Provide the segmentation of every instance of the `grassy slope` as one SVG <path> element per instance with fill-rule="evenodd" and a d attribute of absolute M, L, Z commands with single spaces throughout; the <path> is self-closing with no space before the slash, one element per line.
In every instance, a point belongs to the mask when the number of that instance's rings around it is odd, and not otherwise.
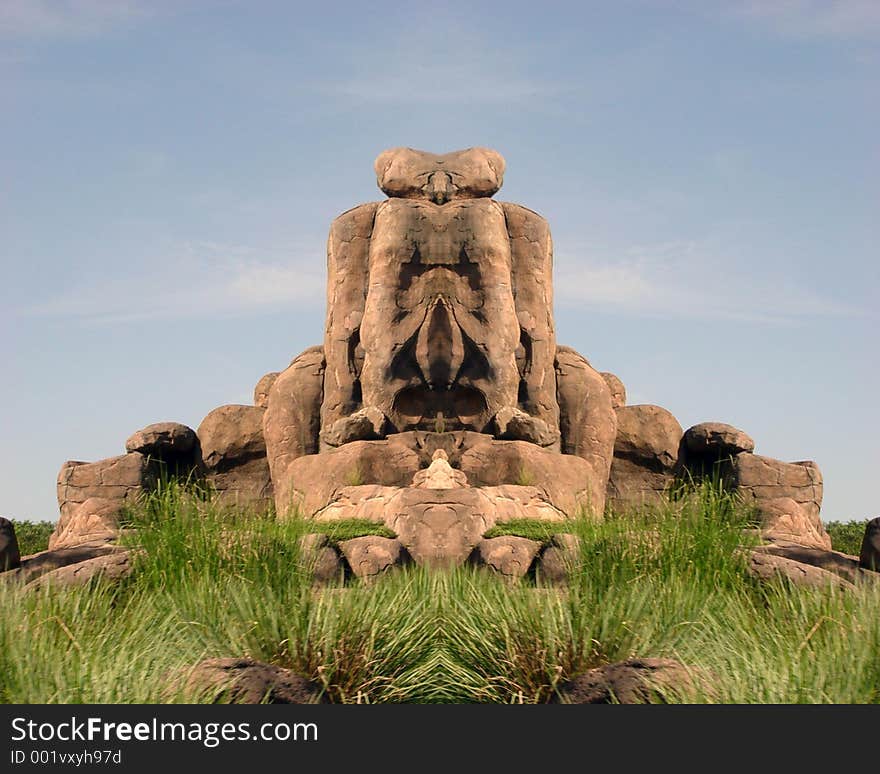
<path fill-rule="evenodd" d="M 670 656 L 711 672 L 717 702 L 879 702 L 880 690 L 880 590 L 864 588 L 854 593 L 792 589 L 783 584 L 762 586 L 749 578 L 735 549 L 742 543 L 742 515 L 726 500 L 709 491 L 659 510 L 569 527 L 583 538 L 582 564 L 569 590 L 513 586 L 488 573 L 471 569 L 431 574 L 415 569 L 393 573 L 368 588 L 314 591 L 298 566 L 296 538 L 312 528 L 297 520 L 283 524 L 255 514 L 222 514 L 171 489 L 133 516 L 144 551 L 134 576 L 120 585 L 27 594 L 12 588 L 0 595 L 0 700 L 7 702 L 150 702 L 175 700 L 173 672 L 210 656 L 247 656 L 291 667 L 322 683 L 332 700 L 344 702 L 541 702 L 549 700 L 559 682 L 592 666 L 633 656 Z"/>

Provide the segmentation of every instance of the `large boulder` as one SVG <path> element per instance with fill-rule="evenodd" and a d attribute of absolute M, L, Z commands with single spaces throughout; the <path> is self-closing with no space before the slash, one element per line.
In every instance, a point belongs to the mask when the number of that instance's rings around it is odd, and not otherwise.
<path fill-rule="evenodd" d="M 617 416 L 614 409 L 612 396 L 605 379 L 579 353 L 568 347 L 558 346 L 556 356 L 557 394 L 560 411 L 561 450 L 563 454 L 581 457 L 589 464 L 589 496 L 592 510 L 599 515 L 604 511 L 608 479 L 613 459 L 615 439 L 617 434 Z"/>
<path fill-rule="evenodd" d="M 352 572 L 356 577 L 368 580 L 387 571 L 393 567 L 405 565 L 409 560 L 409 556 L 399 540 L 370 535 L 339 542 L 339 549 L 346 560 Z"/>
<path fill-rule="evenodd" d="M 753 551 L 764 554 L 781 557 L 830 572 L 852 583 L 859 582 L 866 574 L 859 566 L 859 558 L 838 551 L 828 550 L 779 541 L 774 543 L 757 547 Z"/>
<path fill-rule="evenodd" d="M 124 506 L 121 501 L 93 496 L 61 516 L 53 533 L 50 537 L 48 546 L 50 550 L 73 547 L 77 545 L 109 543 L 117 539 L 119 532 L 119 517 Z"/>
<path fill-rule="evenodd" d="M 614 456 L 608 483 L 608 502 L 613 508 L 622 510 L 658 502 L 675 479 L 680 464 L 682 429 L 675 417 L 667 410 L 655 405 L 631 405 L 617 409 L 617 433 L 614 445 Z"/>
<path fill-rule="evenodd" d="M 872 571 L 880 572 L 880 517 L 876 517 L 867 523 L 860 551 L 859 560 L 859 564 L 861 568 Z"/>
<path fill-rule="evenodd" d="M 13 523 L 8 519 L 0 516 L 0 572 L 4 572 L 16 569 L 21 565 L 21 559 L 19 547 Z"/>
<path fill-rule="evenodd" d="M 268 394 L 267 405 L 263 419 L 263 431 L 268 462 L 276 493 L 284 490 L 283 480 L 290 464 L 293 460 L 306 455 L 313 455 L 318 452 L 321 402 L 323 390 L 324 359 L 322 346 L 308 348 L 292 361 L 289 367 L 274 380 Z"/>
<path fill-rule="evenodd" d="M 485 566 L 510 579 L 517 579 L 526 575 L 529 571 L 536 558 L 541 547 L 540 542 L 517 536 L 509 535 L 499 537 L 480 540 L 476 546 L 469 560 L 477 566 Z"/>
<path fill-rule="evenodd" d="M 44 551 L 31 555 L 22 557 L 20 566 L 4 575 L 4 579 L 16 580 L 24 583 L 28 583 L 41 576 L 61 568 L 87 562 L 98 557 L 123 552 L 127 549 L 105 543 L 98 544 L 82 544 L 70 547 Z"/>
<path fill-rule="evenodd" d="M 165 463 L 168 467 L 170 473 L 185 475 L 195 467 L 197 448 L 197 437 L 195 431 L 185 425 L 174 422 L 162 422 L 149 425 L 134 433 L 126 440 L 125 449 L 128 453 L 136 452 Z"/>
<path fill-rule="evenodd" d="M 557 585 L 566 583 L 570 578 L 572 573 L 577 570 L 582 561 L 581 541 L 577 536 L 567 533 L 558 533 L 553 535 L 548 545 L 543 548 L 536 566 L 536 579 L 541 583 L 547 585 Z"/>
<path fill-rule="evenodd" d="M 831 550 L 831 541 L 819 516 L 823 491 L 822 475 L 815 462 L 805 461 L 790 463 L 758 455 L 743 453 L 733 458 L 728 476 L 728 485 L 741 495 L 746 504 L 753 506 L 759 518 L 762 535 L 766 540 L 791 542 L 827 550 Z"/>
<path fill-rule="evenodd" d="M 226 405 L 213 410 L 203 420 L 199 426 L 197 433 L 201 447 L 202 468 L 206 481 L 214 488 L 221 504 L 228 505 L 267 507 L 272 501 L 272 485 L 266 453 L 266 445 L 263 434 L 263 417 L 265 410 L 257 406 L 235 405 Z"/>
<path fill-rule="evenodd" d="M 139 452 L 132 452 L 127 454 L 89 463 L 77 461 L 68 461 L 61 467 L 57 482 L 57 492 L 61 518 L 60 523 L 68 519 L 81 504 L 91 498 L 113 501 L 121 505 L 132 505 L 145 493 L 154 488 L 157 478 L 157 467 L 150 463 L 147 456 Z"/>
<path fill-rule="evenodd" d="M 688 452 L 700 456 L 709 456 L 719 459 L 734 456 L 741 453 L 750 453 L 754 451 L 755 441 L 743 431 L 731 425 L 717 422 L 705 422 L 690 427 L 683 435 L 684 444 Z"/>

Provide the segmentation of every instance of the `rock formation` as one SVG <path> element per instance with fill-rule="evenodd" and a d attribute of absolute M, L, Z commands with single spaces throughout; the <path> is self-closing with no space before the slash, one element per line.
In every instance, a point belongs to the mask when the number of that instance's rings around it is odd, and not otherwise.
<path fill-rule="evenodd" d="M 321 521 L 355 517 L 386 525 L 397 539 L 370 537 L 344 541 L 337 550 L 325 544 L 308 547 L 320 575 L 337 578 L 343 561 L 350 572 L 366 578 L 408 561 L 435 567 L 475 562 L 515 577 L 534 569 L 556 583 L 578 552 L 562 540 L 546 546 L 519 538 L 484 538 L 488 528 L 512 519 L 602 518 L 606 505 L 623 510 L 658 501 L 676 479 L 717 473 L 754 506 L 765 540 L 825 550 L 831 548 L 819 518 L 823 482 L 815 462 L 786 463 L 753 454 L 753 440 L 732 426 L 707 422 L 684 431 L 674 416 L 660 406 L 626 405 L 626 389 L 615 374 L 597 371 L 583 355 L 557 343 L 553 315 L 552 242 L 548 221 L 525 207 L 492 199 L 502 184 L 506 162 L 497 152 L 481 147 L 440 155 L 399 147 L 381 153 L 374 166 L 378 185 L 388 198 L 354 207 L 332 221 L 327 246 L 327 304 L 324 341 L 298 355 L 284 371 L 267 373 L 255 386 L 253 406 L 223 406 L 209 413 L 195 431 L 173 422 L 151 425 L 130 436 L 125 455 L 93 463 L 66 462 L 57 479 L 61 515 L 52 547 L 106 544 L 118 534 L 118 514 L 164 475 L 196 476 L 215 489 L 223 503 L 259 507 L 274 505 L 278 518 L 304 517 Z"/>

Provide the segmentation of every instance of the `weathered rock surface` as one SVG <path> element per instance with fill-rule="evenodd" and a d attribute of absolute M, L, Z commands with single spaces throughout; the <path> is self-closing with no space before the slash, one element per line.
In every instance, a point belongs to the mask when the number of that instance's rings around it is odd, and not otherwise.
<path fill-rule="evenodd" d="M 684 443 L 688 452 L 699 457 L 711 457 L 717 460 L 743 453 L 750 453 L 754 451 L 755 445 L 753 439 L 744 432 L 731 425 L 717 422 L 705 422 L 693 426 L 686 430 L 683 437 Z"/>
<path fill-rule="evenodd" d="M 4 517 L 0 517 L 0 572 L 4 572 L 16 569 L 21 565 L 21 557 L 18 542 L 13 523 Z"/>
<path fill-rule="evenodd" d="M 494 538 L 480 540 L 477 544 L 471 557 L 471 562 L 479 566 L 486 566 L 509 578 L 517 579 L 526 575 L 531 567 L 541 547 L 540 542 L 517 536 L 508 535 Z"/>
<path fill-rule="evenodd" d="M 210 700 L 215 703 L 228 701 L 237 704 L 307 704 L 318 703 L 321 698 L 321 691 L 317 685 L 291 670 L 245 658 L 216 658 L 201 662 L 187 673 L 180 673 L 180 677 L 175 676 L 175 680 L 182 680 L 182 694 L 189 701 Z M 173 684 L 169 688 L 169 695 L 179 686 Z"/>
<path fill-rule="evenodd" d="M 196 432 L 185 425 L 174 422 L 161 422 L 149 425 L 137 431 L 128 438 L 125 443 L 125 449 L 127 453 L 136 452 L 166 461 L 191 458 L 197 442 Z"/>
<path fill-rule="evenodd" d="M 556 356 L 557 395 L 560 408 L 561 451 L 566 455 L 574 455 L 586 460 L 590 468 L 589 479 L 589 497 L 591 508 L 596 515 L 604 512 L 608 479 L 612 463 L 618 422 L 610 391 L 605 379 L 579 353 L 568 347 L 558 346 Z"/>
<path fill-rule="evenodd" d="M 324 372 L 323 346 L 314 346 L 307 349 L 293 360 L 288 368 L 279 374 L 269 392 L 268 404 L 263 417 L 263 432 L 268 462 L 273 482 L 277 485 L 284 478 L 287 468 L 294 459 L 306 455 L 315 454 L 319 451 L 320 410 L 323 392 Z"/>
<path fill-rule="evenodd" d="M 811 461 L 788 463 L 754 454 L 738 454 L 730 465 L 729 484 L 742 495 L 746 503 L 754 506 L 761 521 L 762 536 L 769 540 L 780 540 L 830 550 L 831 542 L 819 516 L 823 490 L 822 475 L 816 463 Z"/>
<path fill-rule="evenodd" d="M 605 382 L 611 394 L 612 407 L 616 410 L 626 405 L 626 390 L 624 384 L 615 374 L 608 372 L 599 372 Z"/>
<path fill-rule="evenodd" d="M 58 475 L 57 490 L 61 519 L 69 518 L 76 508 L 90 498 L 97 498 L 114 501 L 123 505 L 133 505 L 142 494 L 152 489 L 156 482 L 156 468 L 148 463 L 148 457 L 138 452 L 134 452 L 90 463 L 69 460 L 62 467 Z"/>
<path fill-rule="evenodd" d="M 202 467 L 206 481 L 215 488 L 220 503 L 227 505 L 250 505 L 261 507 L 270 504 L 273 492 L 262 426 L 265 409 L 254 406 L 238 405 L 226 405 L 213 410 L 203 420 L 199 426 L 197 433 L 201 447 Z"/>
<path fill-rule="evenodd" d="M 106 581 L 114 581 L 129 576 L 132 570 L 132 563 L 131 552 L 127 550 L 122 550 L 109 553 L 79 562 L 69 564 L 45 573 L 27 583 L 26 589 L 36 589 L 48 586 L 61 587 L 70 587 L 84 585 L 95 579 L 99 579 Z"/>
<path fill-rule="evenodd" d="M 657 502 L 672 483 L 679 468 L 682 431 L 680 424 L 670 412 L 658 406 L 650 405 L 634 405 L 621 407 L 617 412 L 617 434 L 614 445 L 614 458 L 611 468 L 607 491 L 609 503 L 616 509 L 626 509 Z"/>
<path fill-rule="evenodd" d="M 751 550 L 749 554 L 749 561 L 748 570 L 751 575 L 762 580 L 774 580 L 785 579 L 799 586 L 818 588 L 836 587 L 843 589 L 849 589 L 856 588 L 853 584 L 833 572 L 783 556 L 770 554 L 764 551 Z"/>
<path fill-rule="evenodd" d="M 91 497 L 60 517 L 55 529 L 49 540 L 48 548 L 52 550 L 62 548 L 67 548 L 86 543 L 91 544 L 109 543 L 117 539 L 119 532 L 119 519 L 123 506 L 122 501 Z"/>
<path fill-rule="evenodd" d="M 680 701 L 689 701 L 696 697 L 699 691 L 708 689 L 696 672 L 672 659 L 632 659 L 596 668 L 574 678 L 559 688 L 561 703 L 584 704 L 631 704 L 664 703 L 669 699 Z"/>
<path fill-rule="evenodd" d="M 16 580 L 24 583 L 28 583 L 41 576 L 61 568 L 86 562 L 93 559 L 116 553 L 125 552 L 127 549 L 105 543 L 97 544 L 83 544 L 67 548 L 54 549 L 23 557 L 18 568 L 10 571 L 4 575 L 4 579 Z"/>
<path fill-rule="evenodd" d="M 564 533 L 558 533 L 552 536 L 550 543 L 541 552 L 536 568 L 536 578 L 539 583 L 550 585 L 565 584 L 569 579 L 570 575 L 581 564 L 581 548 L 580 541 L 575 535 Z"/>
<path fill-rule="evenodd" d="M 852 583 L 860 581 L 865 574 L 860 567 L 859 558 L 836 551 L 810 547 L 782 541 L 758 547 L 753 550 L 759 553 L 782 557 L 831 572 Z"/>
<path fill-rule="evenodd" d="M 859 561 L 859 566 L 866 570 L 880 572 L 880 517 L 876 517 L 867 523 L 865 532 L 860 550 Z"/>
<path fill-rule="evenodd" d="M 359 578 L 368 579 L 375 577 L 393 567 L 407 564 L 409 557 L 399 540 L 376 536 L 365 536 L 339 542 L 339 548 L 354 575 Z"/>
<path fill-rule="evenodd" d="M 270 372 L 261 377 L 255 386 L 254 393 L 254 405 L 261 408 L 267 408 L 269 401 L 269 394 L 274 383 L 280 375 L 280 372 Z"/>

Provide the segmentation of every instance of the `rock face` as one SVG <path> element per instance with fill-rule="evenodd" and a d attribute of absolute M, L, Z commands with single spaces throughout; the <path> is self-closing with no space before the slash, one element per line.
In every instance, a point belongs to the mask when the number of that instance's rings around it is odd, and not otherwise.
<path fill-rule="evenodd" d="M 21 563 L 21 559 L 19 547 L 15 531 L 14 526 L 10 520 L 0 516 L 0 572 L 17 569 Z"/>
<path fill-rule="evenodd" d="M 60 518 L 55 530 L 50 537 L 48 548 L 52 550 L 84 544 L 97 545 L 114 541 L 119 535 L 119 518 L 123 505 L 120 501 L 97 497 L 91 497 Z"/>
<path fill-rule="evenodd" d="M 408 556 L 400 541 L 378 536 L 366 536 L 339 542 L 339 547 L 353 573 L 360 578 L 369 579 L 378 575 L 395 566 L 400 566 L 407 563 Z"/>
<path fill-rule="evenodd" d="M 206 416 L 199 426 L 197 433 L 201 445 L 202 465 L 205 478 L 215 489 L 221 503 L 231 505 L 252 505 L 260 508 L 271 503 L 272 485 L 263 432 L 263 415 L 266 410 L 255 406 L 227 405 L 215 409 Z"/>
<path fill-rule="evenodd" d="M 708 456 L 719 460 L 742 453 L 750 453 L 754 451 L 755 443 L 747 434 L 731 425 L 717 422 L 707 422 L 691 426 L 684 434 L 683 439 L 688 452 L 699 457 Z"/>
<path fill-rule="evenodd" d="M 539 542 L 521 537 L 513 536 L 502 536 L 497 538 L 483 539 L 477 544 L 471 557 L 471 561 L 478 565 L 487 566 L 504 576 L 513 579 L 521 578 L 528 573 L 542 546 Z"/>
<path fill-rule="evenodd" d="M 868 522 L 861 547 L 859 558 L 859 564 L 861 568 L 873 571 L 880 572 L 880 517 L 876 517 Z"/>
<path fill-rule="evenodd" d="M 122 550 L 109 553 L 79 562 L 69 564 L 43 574 L 28 583 L 26 589 L 36 589 L 51 585 L 56 587 L 60 586 L 69 587 L 84 585 L 99 578 L 105 581 L 115 581 L 128 576 L 132 572 L 131 552 Z"/>
<path fill-rule="evenodd" d="M 827 550 L 831 550 L 831 542 L 819 516 L 823 490 L 822 476 L 816 463 L 808 461 L 788 463 L 754 454 L 739 454 L 732 461 L 729 474 L 730 485 L 742 495 L 746 502 L 754 506 L 761 521 L 762 536 L 769 540 L 782 540 Z"/>
<path fill-rule="evenodd" d="M 749 573 L 755 577 L 764 580 L 774 580 L 783 579 L 799 586 L 815 588 L 826 588 L 830 586 L 845 589 L 851 589 L 856 588 L 853 584 L 831 571 L 793 559 L 760 551 L 751 551 L 749 555 Z"/>
<path fill-rule="evenodd" d="M 97 498 L 113 501 L 121 505 L 133 505 L 142 494 L 152 489 L 156 481 L 157 469 L 148 463 L 148 458 L 138 451 L 92 463 L 69 461 L 63 465 L 58 475 L 57 490 L 61 521 L 68 519 L 79 506 L 90 498 Z"/>
<path fill-rule="evenodd" d="M 602 372 L 600 374 L 605 381 L 611 394 L 612 406 L 615 410 L 621 408 L 626 405 L 626 392 L 624 384 L 615 374 L 608 372 Z"/>
<path fill-rule="evenodd" d="M 649 405 L 635 405 L 621 407 L 617 412 L 617 433 L 614 445 L 614 456 L 608 484 L 608 500 L 615 509 L 626 509 L 656 502 L 673 482 L 679 468 L 682 433 L 681 426 L 672 414 L 659 406 Z"/>

